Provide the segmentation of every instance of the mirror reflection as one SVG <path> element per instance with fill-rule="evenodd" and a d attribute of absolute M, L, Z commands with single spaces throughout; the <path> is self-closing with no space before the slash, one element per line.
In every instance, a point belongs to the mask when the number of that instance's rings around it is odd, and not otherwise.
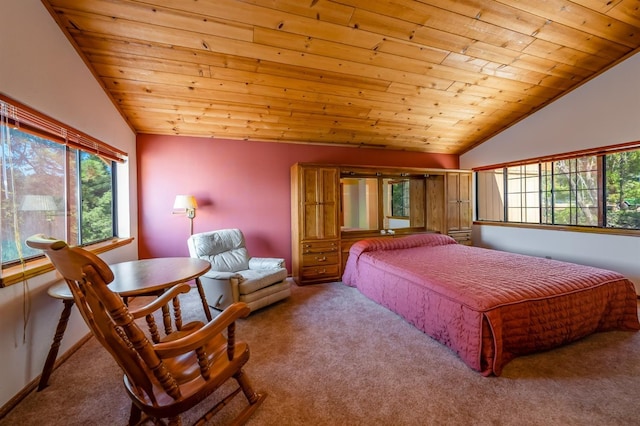
<path fill-rule="evenodd" d="M 378 208 L 378 178 L 341 178 L 342 204 L 342 231 L 367 230 L 375 230 L 379 229 Z"/>
<path fill-rule="evenodd" d="M 341 178 L 342 231 L 368 231 L 425 227 L 425 178 L 404 176 L 392 177 L 355 177 L 347 176 Z"/>

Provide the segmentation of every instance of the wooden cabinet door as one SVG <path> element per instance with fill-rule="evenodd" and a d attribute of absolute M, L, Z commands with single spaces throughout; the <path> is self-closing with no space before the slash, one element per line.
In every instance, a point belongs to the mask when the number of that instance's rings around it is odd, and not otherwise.
<path fill-rule="evenodd" d="M 471 192 L 471 173 L 461 172 L 451 172 L 447 174 L 446 192 L 447 206 L 447 227 L 448 231 L 457 231 L 470 230 L 472 225 Z"/>
<path fill-rule="evenodd" d="M 329 169 L 321 169 L 320 171 L 322 178 L 322 189 L 321 210 L 319 213 L 319 218 L 322 225 L 322 232 L 321 234 L 323 239 L 335 239 L 339 237 L 339 171 L 334 167 Z"/>
<path fill-rule="evenodd" d="M 436 175 L 430 175 L 427 179 L 427 192 L 426 196 L 427 216 L 426 230 L 443 233 L 447 233 L 448 227 L 446 214 L 445 193 L 445 174 L 438 174 Z"/>
<path fill-rule="evenodd" d="M 305 167 L 302 171 L 301 199 L 302 209 L 301 240 L 326 239 L 338 239 L 338 196 L 338 180 L 339 174 L 337 168 Z"/>
<path fill-rule="evenodd" d="M 459 173 L 459 179 L 458 194 L 460 209 L 459 216 L 460 220 L 459 224 L 461 230 L 471 230 L 472 224 L 472 207 L 471 203 L 472 183 L 472 173 Z"/>

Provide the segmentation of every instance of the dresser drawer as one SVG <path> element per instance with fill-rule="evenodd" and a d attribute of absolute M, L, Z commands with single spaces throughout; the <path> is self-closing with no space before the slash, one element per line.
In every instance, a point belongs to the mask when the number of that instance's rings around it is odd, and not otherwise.
<path fill-rule="evenodd" d="M 317 266 L 337 264 L 339 263 L 339 255 L 337 251 L 332 252 L 327 252 L 313 253 L 303 254 L 302 259 L 303 265 L 304 267 L 311 266 Z"/>
<path fill-rule="evenodd" d="M 455 239 L 459 244 L 468 245 L 472 245 L 471 235 L 471 231 L 464 231 L 462 232 L 450 232 L 448 235 Z"/>
<path fill-rule="evenodd" d="M 303 267 L 301 273 L 301 277 L 302 281 L 328 280 L 333 279 L 339 279 L 339 264 L 333 264 L 331 265 L 327 265 Z"/>
<path fill-rule="evenodd" d="M 329 241 L 307 241 L 303 242 L 301 246 L 303 255 L 315 253 L 326 253 L 335 252 L 337 253 L 339 249 L 339 245 L 337 241 L 333 240 Z"/>

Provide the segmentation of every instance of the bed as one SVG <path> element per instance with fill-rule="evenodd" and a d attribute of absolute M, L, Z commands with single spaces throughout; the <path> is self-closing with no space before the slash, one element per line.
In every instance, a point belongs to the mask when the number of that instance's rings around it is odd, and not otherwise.
<path fill-rule="evenodd" d="M 553 260 L 457 244 L 451 237 L 439 234 L 418 234 L 399 238 L 376 238 L 360 241 L 351 246 L 343 276 L 343 282 L 358 289 L 362 294 L 399 315 L 411 324 L 454 351 L 469 367 L 485 376 L 500 375 L 504 366 L 516 357 L 557 347 L 599 331 L 618 330 L 634 331 L 640 329 L 635 288 L 631 282 L 619 273 L 603 269 Z"/>

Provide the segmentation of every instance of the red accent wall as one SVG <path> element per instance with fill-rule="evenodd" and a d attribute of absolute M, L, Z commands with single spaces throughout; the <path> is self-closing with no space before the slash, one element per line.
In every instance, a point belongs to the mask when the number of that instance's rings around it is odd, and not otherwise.
<path fill-rule="evenodd" d="M 194 194 L 197 200 L 198 207 L 194 221 L 194 233 L 227 228 L 240 228 L 244 233 L 250 255 L 260 257 L 284 257 L 290 270 L 291 256 L 290 167 L 297 162 L 308 162 L 334 164 L 439 168 L 459 168 L 458 156 L 372 149 L 229 140 L 176 136 L 141 135 L 137 136 L 138 196 L 139 222 L 139 258 L 188 256 L 186 241 L 189 236 L 189 220 L 183 215 L 172 215 L 172 207 L 176 194 Z"/>

